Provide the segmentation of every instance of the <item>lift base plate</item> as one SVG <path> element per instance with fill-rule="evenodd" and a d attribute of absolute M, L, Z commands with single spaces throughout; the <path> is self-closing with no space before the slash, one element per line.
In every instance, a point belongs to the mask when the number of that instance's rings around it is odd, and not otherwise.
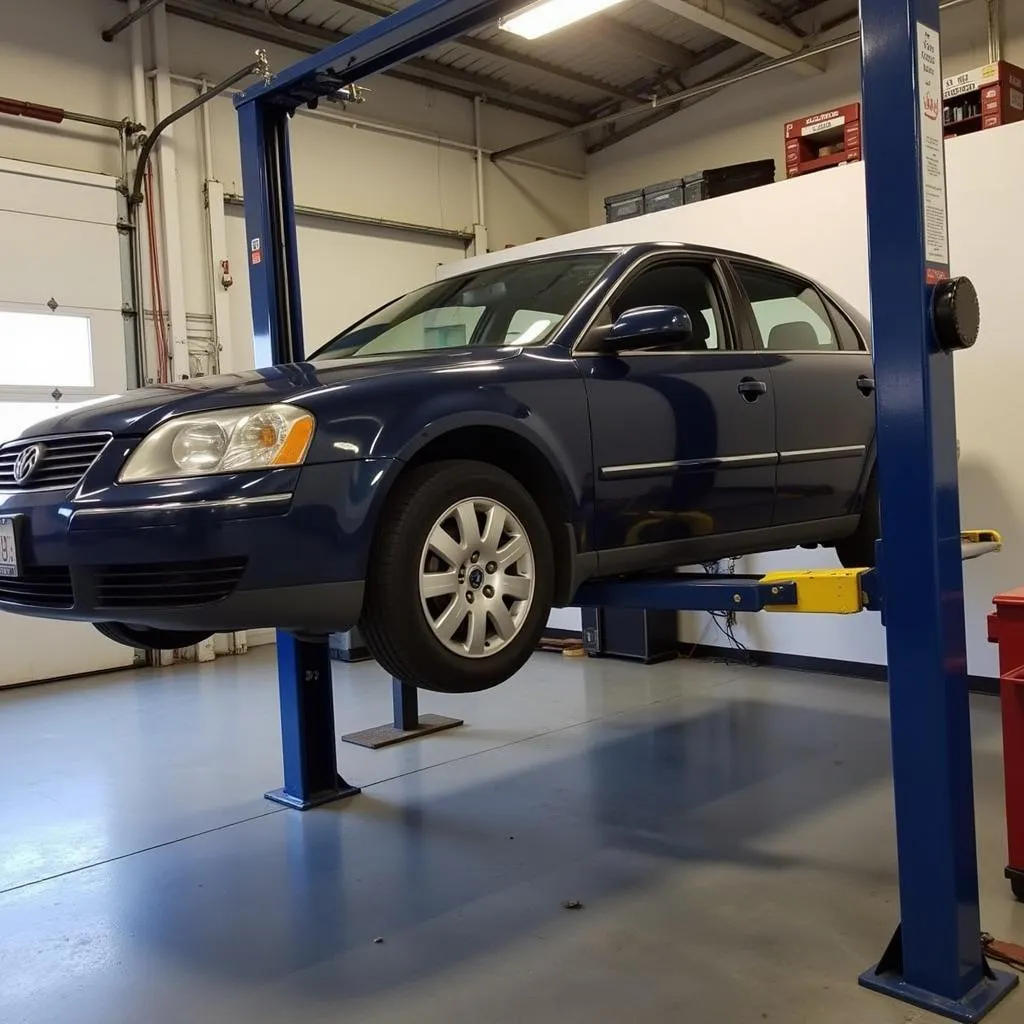
<path fill-rule="evenodd" d="M 896 972 L 879 973 L 877 965 L 861 975 L 859 979 L 860 986 L 895 998 L 925 1010 L 965 1024 L 971 1024 L 981 1020 L 1017 986 L 1019 979 L 1017 975 L 1002 971 L 994 971 L 961 999 L 952 1000 L 909 984 Z"/>
<path fill-rule="evenodd" d="M 339 775 L 337 788 L 318 792 L 304 798 L 293 795 L 282 788 L 264 793 L 265 799 L 297 810 L 306 810 L 356 795 L 361 792 L 360 788 L 349 784 Z"/>
<path fill-rule="evenodd" d="M 341 736 L 343 741 L 371 749 L 378 749 L 423 736 L 462 726 L 464 720 L 431 714 L 419 715 L 418 727 L 411 729 L 400 729 L 389 723 L 384 725 Z"/>

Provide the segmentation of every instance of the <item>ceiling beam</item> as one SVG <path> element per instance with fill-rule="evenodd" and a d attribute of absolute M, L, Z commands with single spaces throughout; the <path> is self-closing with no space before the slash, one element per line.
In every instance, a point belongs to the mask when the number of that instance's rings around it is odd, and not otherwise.
<path fill-rule="evenodd" d="M 593 41 L 608 44 L 654 63 L 658 67 L 675 69 L 680 73 L 685 73 L 694 64 L 695 56 L 692 51 L 608 15 L 600 15 L 583 21 L 573 28 L 576 33 L 585 34 Z"/>
<path fill-rule="evenodd" d="M 543 59 L 508 48 L 492 41 L 469 35 L 455 37 L 451 42 L 472 51 L 501 60 L 507 63 L 519 65 L 617 99 L 635 102 L 645 97 L 588 75 L 580 73 Z M 374 0 L 331 0 L 336 4 L 381 19 L 395 13 L 395 9 Z"/>
<path fill-rule="evenodd" d="M 731 39 L 771 58 L 780 58 L 799 53 L 806 45 L 806 40 L 784 27 L 769 22 L 735 0 L 652 0 L 659 6 L 704 28 Z M 799 62 L 793 67 L 805 74 L 818 74 L 825 69 L 824 57 L 818 57 Z"/>
<path fill-rule="evenodd" d="M 514 87 L 500 80 L 454 68 L 420 57 L 405 62 L 399 67 L 384 73 L 389 77 L 451 93 L 466 98 L 481 94 L 496 106 L 568 126 L 582 121 L 588 114 L 587 108 L 567 100 L 528 89 Z M 255 9 L 239 5 L 227 0 L 166 0 L 169 14 L 307 53 L 315 53 L 329 44 L 347 38 L 348 34 L 329 30 L 282 17 L 269 17 Z"/>

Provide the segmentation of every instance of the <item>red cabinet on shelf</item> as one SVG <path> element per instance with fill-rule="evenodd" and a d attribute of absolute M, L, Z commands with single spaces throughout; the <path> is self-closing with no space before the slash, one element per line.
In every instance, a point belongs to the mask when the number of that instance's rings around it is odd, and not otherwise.
<path fill-rule="evenodd" d="M 945 79 L 943 85 L 943 114 L 944 134 L 947 138 L 1024 120 L 1024 70 L 1007 62 L 999 61 Z"/>
<path fill-rule="evenodd" d="M 861 136 L 860 103 L 853 103 L 789 122 L 785 126 L 786 177 L 792 177 L 861 159 Z"/>

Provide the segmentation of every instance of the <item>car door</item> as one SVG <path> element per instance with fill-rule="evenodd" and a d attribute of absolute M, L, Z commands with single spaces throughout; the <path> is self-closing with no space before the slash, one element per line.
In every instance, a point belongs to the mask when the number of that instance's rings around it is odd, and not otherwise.
<path fill-rule="evenodd" d="M 774 526 L 820 520 L 849 514 L 854 506 L 873 444 L 875 417 L 873 367 L 865 342 L 839 308 L 812 283 L 795 274 L 742 261 L 732 261 L 735 276 L 748 301 L 758 338 L 767 358 L 776 406 L 779 458 Z"/>
<path fill-rule="evenodd" d="M 740 348 L 730 301 L 730 284 L 716 260 L 676 256 L 643 259 L 617 287 L 599 315 L 596 326 L 609 325 L 626 310 L 651 305 L 678 305 L 688 311 L 695 331 L 686 344 L 626 343 L 613 353 L 601 354 L 585 335 L 575 351 L 587 391 L 591 423 L 595 487 L 595 547 L 603 552 L 620 551 L 620 557 L 601 555 L 602 571 L 628 571 L 686 556 L 700 537 L 769 528 L 774 504 L 776 450 L 774 401 L 764 356 L 751 344 Z"/>

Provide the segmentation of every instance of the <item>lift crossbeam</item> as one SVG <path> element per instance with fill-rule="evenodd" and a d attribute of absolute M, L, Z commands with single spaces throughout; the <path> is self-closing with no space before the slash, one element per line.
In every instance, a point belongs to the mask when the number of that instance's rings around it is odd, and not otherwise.
<path fill-rule="evenodd" d="M 268 82 L 254 85 L 235 98 L 236 106 L 241 107 L 256 101 L 269 102 L 291 110 L 337 92 L 341 88 L 398 64 L 461 35 L 496 21 L 501 17 L 523 6 L 522 0 L 420 0 L 410 6 L 290 67 Z"/>

